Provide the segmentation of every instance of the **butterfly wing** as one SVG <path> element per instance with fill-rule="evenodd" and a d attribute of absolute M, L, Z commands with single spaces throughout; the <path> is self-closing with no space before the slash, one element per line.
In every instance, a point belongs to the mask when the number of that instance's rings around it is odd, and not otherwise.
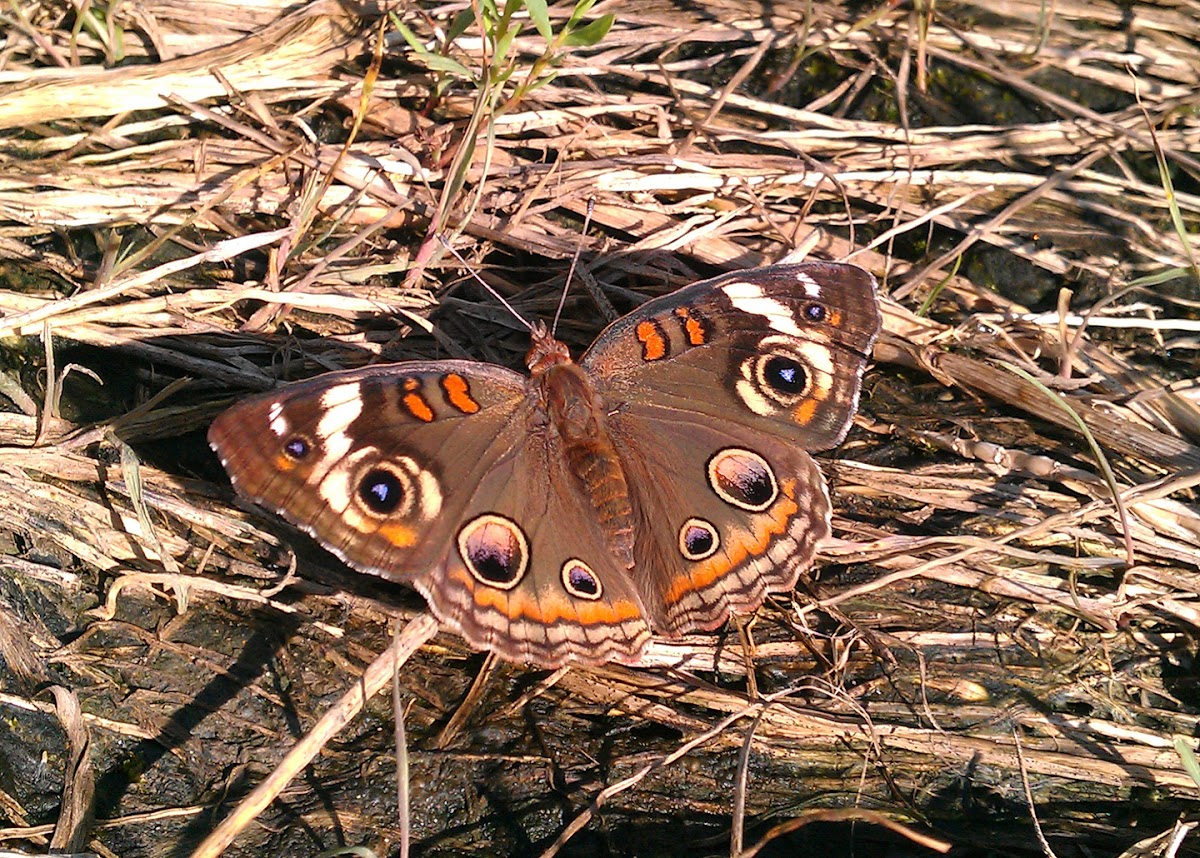
<path fill-rule="evenodd" d="M 586 661 L 635 660 L 650 635 L 642 605 L 630 579 L 607 548 L 592 511 L 584 508 L 539 409 L 526 393 L 526 378 L 500 367 L 472 362 L 403 363 L 329 374 L 238 403 L 215 420 L 208 437 L 239 492 L 304 529 L 329 550 L 355 569 L 412 585 L 425 596 L 436 616 L 477 647 L 494 649 L 508 659 L 556 666 L 573 657 Z"/>
<path fill-rule="evenodd" d="M 328 374 L 238 402 L 214 420 L 208 437 L 239 492 L 309 532 L 327 548 L 349 564 L 395 580 L 408 581 L 437 556 L 438 538 L 445 539 L 464 499 L 453 493 L 453 486 L 469 478 L 486 455 L 503 456 L 520 441 L 504 429 L 524 402 L 524 381 L 518 374 L 489 365 L 449 361 L 387 365 Z"/>
<path fill-rule="evenodd" d="M 844 263 L 808 262 L 772 266 L 733 273 L 692 285 L 649 302 L 607 327 L 580 362 L 593 376 L 610 408 L 624 401 L 644 401 L 706 416 L 719 424 L 732 421 L 793 442 L 812 452 L 827 449 L 842 441 L 856 411 L 862 373 L 881 324 L 873 276 L 859 267 Z"/>
<path fill-rule="evenodd" d="M 823 477 L 808 451 L 826 449 L 840 442 L 852 422 L 865 364 L 880 326 L 874 278 L 856 266 L 833 263 L 807 263 L 754 269 L 698 283 L 648 303 L 608 327 L 581 362 L 595 380 L 608 410 L 608 427 L 625 469 L 639 516 L 647 522 L 638 539 L 635 579 L 655 628 L 673 634 L 719 626 L 731 612 L 753 611 L 769 592 L 790 590 L 811 562 L 819 542 L 829 535 L 829 500 Z"/>
<path fill-rule="evenodd" d="M 570 659 L 592 664 L 609 661 L 636 662 L 651 634 L 647 615 L 629 572 L 621 566 L 610 547 L 594 509 L 580 490 L 552 433 L 543 425 L 532 430 L 527 441 L 491 468 L 473 491 L 450 549 L 431 574 L 413 581 L 443 620 L 459 628 L 466 639 L 477 646 L 492 649 L 509 660 L 556 668 Z"/>
<path fill-rule="evenodd" d="M 331 374 L 237 404 L 213 423 L 209 438 L 239 491 L 303 528 L 352 567 L 417 587 L 440 620 L 477 647 L 493 649 L 507 659 L 555 666 L 568 661 L 636 661 L 653 627 L 673 634 L 718 625 L 730 611 L 752 610 L 771 591 L 791 588 L 828 530 L 828 499 L 822 476 L 806 450 L 829 448 L 845 435 L 856 405 L 861 373 L 879 325 L 872 278 L 853 266 L 812 263 L 762 269 L 699 283 L 646 305 L 606 329 L 581 364 L 599 399 L 566 396 L 562 382 L 538 384 L 496 366 L 466 362 L 409 363 Z M 596 409 L 608 437 L 568 444 L 549 418 L 546 400 Z M 613 489 L 629 492 L 629 516 L 613 519 Z M 587 425 L 570 406 L 557 417 L 574 429 Z M 618 469 L 592 467 L 611 455 L 621 461 Z M 632 558 L 622 534 L 633 531 Z"/>
<path fill-rule="evenodd" d="M 626 468 L 637 509 L 648 525 L 640 532 L 636 550 L 635 579 L 654 628 L 672 636 L 720 626 L 731 613 L 746 613 L 758 607 L 769 592 L 790 591 L 812 560 L 819 543 L 830 534 L 830 504 L 823 476 L 810 455 L 789 441 L 729 422 L 721 425 L 691 412 L 631 403 L 610 418 L 610 430 Z"/>

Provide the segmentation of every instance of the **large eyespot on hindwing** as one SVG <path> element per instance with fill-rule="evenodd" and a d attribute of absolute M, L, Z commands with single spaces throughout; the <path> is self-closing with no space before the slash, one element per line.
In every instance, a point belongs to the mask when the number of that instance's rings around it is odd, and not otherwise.
<path fill-rule="evenodd" d="M 490 513 L 477 516 L 466 523 L 458 532 L 457 543 L 460 557 L 471 575 L 481 584 L 503 590 L 510 590 L 519 584 L 527 571 L 530 559 L 527 539 L 521 529 L 514 521 L 502 516 Z"/>
<path fill-rule="evenodd" d="M 720 450 L 711 457 L 707 464 L 707 476 L 709 485 L 721 500 L 739 509 L 751 512 L 761 512 L 770 508 L 779 495 L 778 483 L 772 468 L 762 456 L 748 449 L 731 447 Z"/>
<path fill-rule="evenodd" d="M 679 530 L 678 543 L 680 553 L 687 561 L 696 562 L 706 559 L 716 553 L 720 547 L 720 535 L 713 523 L 694 517 L 687 519 Z"/>
<path fill-rule="evenodd" d="M 603 588 L 600 580 L 592 568 L 579 559 L 571 558 L 564 563 L 561 570 L 561 577 L 563 585 L 567 592 L 574 597 L 591 601 L 599 600 L 603 594 Z"/>
<path fill-rule="evenodd" d="M 833 355 L 826 343 L 783 336 L 769 336 L 760 340 L 755 353 L 746 358 L 738 365 L 734 382 L 737 395 L 747 407 L 760 416 L 768 416 L 785 409 L 799 410 L 795 407 L 807 400 L 815 403 L 825 400 L 831 393 L 834 374 Z"/>

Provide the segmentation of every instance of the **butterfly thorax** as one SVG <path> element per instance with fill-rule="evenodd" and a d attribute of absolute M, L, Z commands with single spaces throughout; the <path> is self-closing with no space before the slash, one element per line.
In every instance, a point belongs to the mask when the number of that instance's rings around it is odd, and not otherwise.
<path fill-rule="evenodd" d="M 529 389 L 545 417 L 550 431 L 581 491 L 596 511 L 610 547 L 626 568 L 632 568 L 634 551 L 634 519 L 628 483 L 606 425 L 604 404 L 585 371 L 571 359 L 568 348 L 539 324 L 532 331 L 533 344 L 525 360 L 530 370 Z"/>

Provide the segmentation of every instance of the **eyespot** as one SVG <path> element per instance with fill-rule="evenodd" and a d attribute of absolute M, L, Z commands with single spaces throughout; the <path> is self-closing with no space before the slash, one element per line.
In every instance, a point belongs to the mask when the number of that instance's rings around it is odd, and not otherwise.
<path fill-rule="evenodd" d="M 818 324 L 825 322 L 828 317 L 828 313 L 827 309 L 823 304 L 817 303 L 809 303 L 803 307 L 802 312 L 805 319 L 810 322 Z"/>
<path fill-rule="evenodd" d="M 410 457 L 404 456 L 381 460 L 375 448 L 367 448 L 356 462 L 348 483 L 341 483 L 347 489 L 352 487 L 360 508 L 374 518 L 405 518 L 418 517 L 424 520 L 433 519 L 441 512 L 442 494 L 437 477 Z"/>
<path fill-rule="evenodd" d="M 757 341 L 755 352 L 738 363 L 732 380 L 734 388 L 742 403 L 754 413 L 761 416 L 773 416 L 783 411 L 792 409 L 807 400 L 824 400 L 830 395 L 835 376 L 832 351 L 825 342 L 786 336 L 769 336 Z"/>
<path fill-rule="evenodd" d="M 594 601 L 600 599 L 603 593 L 603 589 L 600 579 L 588 565 L 577 559 L 572 558 L 565 562 L 562 567 L 561 574 L 563 584 L 568 593 L 578 598 Z"/>
<path fill-rule="evenodd" d="M 720 539 L 718 531 L 714 525 L 704 520 L 692 517 L 688 519 L 679 530 L 679 550 L 684 558 L 693 562 L 706 559 L 716 553 L 720 546 Z"/>
<path fill-rule="evenodd" d="M 768 463 L 762 456 L 749 450 L 738 448 L 726 448 L 713 455 L 706 466 L 710 488 L 725 502 L 740 509 L 753 512 L 761 512 L 770 507 L 778 496 L 778 486 L 773 471 Z"/>
<path fill-rule="evenodd" d="M 758 380 L 763 385 L 786 397 L 799 397 L 806 391 L 809 381 L 808 371 L 795 357 L 783 354 L 774 354 L 759 360 L 757 369 Z"/>
<path fill-rule="evenodd" d="M 411 485 L 411 481 L 406 485 L 394 471 L 381 468 L 371 469 L 358 483 L 358 494 L 361 501 L 374 513 L 381 516 L 394 513 L 406 500 L 405 496 Z"/>
<path fill-rule="evenodd" d="M 516 523 L 505 517 L 493 514 L 483 514 L 471 520 L 459 530 L 457 541 L 460 556 L 471 575 L 482 584 L 504 590 L 511 590 L 522 580 L 528 567 L 529 559 L 528 545 L 524 534 Z"/>
<path fill-rule="evenodd" d="M 286 456 L 296 461 L 300 461 L 307 457 L 311 451 L 311 443 L 305 438 L 301 436 L 294 436 L 283 444 L 283 451 Z"/>
<path fill-rule="evenodd" d="M 823 359 L 831 363 L 827 349 L 821 344 L 800 342 L 787 338 L 768 337 L 759 343 L 760 353 L 746 359 L 741 366 L 741 380 L 756 396 L 756 400 L 770 413 L 779 408 L 789 407 L 810 393 L 813 387 L 814 370 L 818 371 Z"/>

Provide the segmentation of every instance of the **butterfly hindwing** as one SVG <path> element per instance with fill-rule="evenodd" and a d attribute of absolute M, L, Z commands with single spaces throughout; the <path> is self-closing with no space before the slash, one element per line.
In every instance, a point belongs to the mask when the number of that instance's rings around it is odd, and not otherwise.
<path fill-rule="evenodd" d="M 674 636 L 694 630 L 710 630 L 723 623 L 731 613 L 746 613 L 758 607 L 769 592 L 789 592 L 810 564 L 819 542 L 830 534 L 829 500 L 822 474 L 810 454 L 781 439 L 749 430 L 731 421 L 722 426 L 688 414 L 644 404 L 630 405 L 612 417 L 613 435 L 626 463 L 640 517 L 648 522 L 638 542 L 636 581 L 656 630 Z"/>

